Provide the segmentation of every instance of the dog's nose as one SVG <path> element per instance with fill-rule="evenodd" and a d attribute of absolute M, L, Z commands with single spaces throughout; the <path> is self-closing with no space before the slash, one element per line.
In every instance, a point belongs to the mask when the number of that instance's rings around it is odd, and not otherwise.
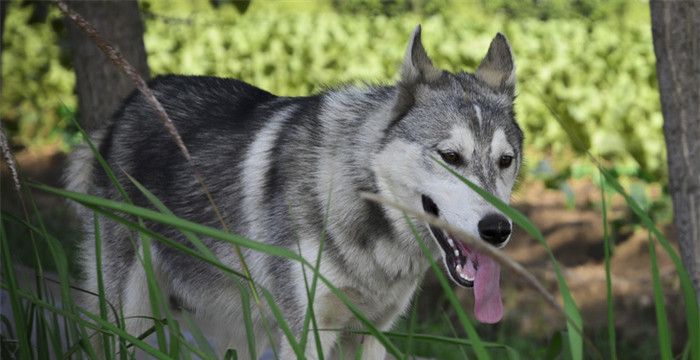
<path fill-rule="evenodd" d="M 478 224 L 478 230 L 480 235 L 483 240 L 495 246 L 500 246 L 506 241 L 511 233 L 511 226 L 508 220 L 503 215 L 497 214 L 490 214 L 481 219 Z"/>

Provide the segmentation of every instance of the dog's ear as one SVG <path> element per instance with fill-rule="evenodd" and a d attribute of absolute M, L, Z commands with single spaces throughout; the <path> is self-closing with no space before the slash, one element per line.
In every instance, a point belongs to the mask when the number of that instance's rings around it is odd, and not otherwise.
<path fill-rule="evenodd" d="M 401 70 L 401 83 L 408 84 L 422 82 L 431 82 L 437 79 L 441 76 L 442 72 L 434 67 L 423 46 L 421 40 L 421 26 L 417 25 L 411 37 Z"/>
<path fill-rule="evenodd" d="M 419 24 L 415 29 L 411 37 L 401 69 L 401 77 L 397 85 L 397 91 L 396 98 L 393 110 L 393 120 L 402 118 L 410 109 L 414 104 L 416 100 L 416 91 L 419 84 L 433 82 L 441 77 L 442 71 L 434 67 L 423 46 L 421 40 L 421 28 Z"/>
<path fill-rule="evenodd" d="M 485 57 L 476 70 L 475 76 L 496 91 L 503 92 L 513 95 L 515 87 L 515 66 L 511 48 L 506 37 L 502 33 L 498 33 L 492 41 Z"/>

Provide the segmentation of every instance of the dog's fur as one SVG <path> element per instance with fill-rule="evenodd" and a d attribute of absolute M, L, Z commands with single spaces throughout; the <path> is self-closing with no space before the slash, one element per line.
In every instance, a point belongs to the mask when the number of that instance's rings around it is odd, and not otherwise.
<path fill-rule="evenodd" d="M 479 223 L 495 209 L 435 161 L 457 154 L 454 170 L 507 202 L 522 160 L 522 133 L 514 118 L 514 65 L 509 44 L 503 35 L 497 35 L 475 74 L 448 72 L 434 68 L 422 45 L 419 26 L 412 36 L 396 86 L 347 87 L 307 97 L 279 97 L 238 80 L 209 77 L 162 76 L 149 84 L 179 131 L 231 231 L 257 241 L 288 248 L 314 263 L 323 237 L 320 271 L 348 296 L 379 329 L 388 330 L 407 307 L 429 263 L 406 222 L 402 212 L 360 199 L 359 192 L 379 193 L 418 210 L 426 210 L 475 235 L 485 237 Z M 92 137 L 134 204 L 153 207 L 125 175 L 132 175 L 178 216 L 213 227 L 221 227 L 190 167 L 142 94 L 133 93 L 105 128 Z M 187 312 L 215 340 L 219 352 L 235 347 L 241 359 L 249 358 L 240 296 L 231 279 L 216 268 L 154 240 L 151 247 L 158 283 L 175 312 Z M 122 307 L 126 317 L 151 314 L 145 274 L 137 255 L 143 250 L 136 234 L 113 221 L 100 217 L 103 246 L 103 276 L 108 300 Z M 308 303 L 302 267 L 296 262 L 242 248 L 253 279 L 260 288 L 268 288 L 296 336 L 301 332 Z M 81 149 L 74 154 L 66 176 L 70 190 L 123 200 L 89 150 Z M 361 326 L 349 310 L 320 282 L 313 306 L 319 329 L 356 329 Z M 320 342 L 326 355 L 342 344 L 350 349 L 361 346 L 366 359 L 383 359 L 385 349 L 373 338 L 361 339 L 331 331 L 320 331 Z M 262 321 L 274 327 L 283 360 L 294 356 L 267 307 L 251 306 L 258 355 L 269 345 Z M 87 239 L 82 248 L 85 275 L 84 289 L 97 291 L 94 242 Z M 201 238 L 227 267 L 242 271 L 232 244 Z M 148 228 L 192 247 L 179 230 L 147 221 Z M 427 241 L 433 256 L 450 266 L 444 247 L 438 241 Z M 126 322 L 130 332 L 137 335 L 152 324 L 147 320 L 132 318 Z M 79 209 L 88 238 L 92 238 L 94 225 L 91 211 Z M 424 239 L 442 235 L 413 219 Z M 305 350 L 310 358 L 316 358 L 315 340 L 311 334 Z M 85 305 L 97 312 L 96 298 L 87 296 Z M 512 166 L 498 166 L 504 154 L 513 158 Z M 467 287 L 470 282 L 448 271 L 453 280 Z M 495 243 L 502 246 L 511 232 L 509 221 L 507 233 Z"/>

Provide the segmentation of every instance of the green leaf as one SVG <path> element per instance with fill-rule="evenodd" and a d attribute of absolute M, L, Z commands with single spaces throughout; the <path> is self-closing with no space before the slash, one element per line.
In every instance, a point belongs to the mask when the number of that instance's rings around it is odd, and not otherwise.
<path fill-rule="evenodd" d="M 614 316 L 614 302 L 612 286 L 611 263 L 612 252 L 611 245 L 611 241 L 608 226 L 607 206 L 606 193 L 605 191 L 606 185 L 604 177 L 601 174 L 601 181 L 600 185 L 601 191 L 601 200 L 603 229 L 604 251 L 605 263 L 606 285 L 607 322 L 608 338 L 610 349 L 610 360 L 617 360 L 616 341 L 616 334 Z"/>
<path fill-rule="evenodd" d="M 673 358 L 668 320 L 665 308 L 665 304 L 664 295 L 662 290 L 657 260 L 654 240 L 650 232 L 649 237 L 649 250 L 651 262 L 652 275 L 654 294 L 657 324 L 658 340 L 660 353 L 662 360 L 671 360 Z"/>

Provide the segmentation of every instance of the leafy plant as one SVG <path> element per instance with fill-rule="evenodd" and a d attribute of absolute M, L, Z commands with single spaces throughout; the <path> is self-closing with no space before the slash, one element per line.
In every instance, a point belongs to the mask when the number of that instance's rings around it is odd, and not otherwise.
<path fill-rule="evenodd" d="M 255 1 L 243 16 L 230 6 L 214 9 L 206 2 L 168 2 L 148 0 L 145 41 L 152 74 L 177 73 L 235 77 L 282 95 L 307 95 L 327 87 L 355 81 L 388 82 L 396 78 L 408 37 L 416 23 L 422 23 L 428 51 L 438 65 L 452 71 L 473 71 L 495 33 L 501 31 L 508 36 L 515 52 L 519 83 L 516 110 L 527 139 L 529 163 L 535 164 L 546 158 L 556 170 L 581 163 L 586 150 L 618 167 L 638 169 L 640 176 L 650 181 L 663 181 L 665 153 L 648 14 L 647 5 L 627 3 L 626 7 L 637 11 L 604 11 L 596 0 L 570 2 L 571 6 L 589 8 L 606 13 L 595 22 L 584 17 L 562 18 L 554 16 L 546 22 L 528 17 L 511 18 L 485 10 L 476 3 L 455 2 L 445 11 L 426 16 L 413 11 L 401 12 L 390 17 L 324 10 L 322 3 L 302 11 Z M 51 6 L 45 23 L 27 24 L 31 12 L 13 2 L 9 6 L 3 53 L 3 96 L 0 106 L 3 125 L 10 129 L 14 144 L 26 146 L 56 142 L 71 145 L 77 131 L 61 113 L 61 102 L 74 109 L 76 103 L 73 93 L 74 77 L 72 71 L 61 64 L 60 37 L 51 28 L 59 16 Z M 556 124 L 547 107 L 554 109 L 582 141 L 571 148 L 564 130 Z M 392 6 L 400 2 L 375 2 L 381 6 Z M 423 4 L 406 0 L 406 4 Z"/>

